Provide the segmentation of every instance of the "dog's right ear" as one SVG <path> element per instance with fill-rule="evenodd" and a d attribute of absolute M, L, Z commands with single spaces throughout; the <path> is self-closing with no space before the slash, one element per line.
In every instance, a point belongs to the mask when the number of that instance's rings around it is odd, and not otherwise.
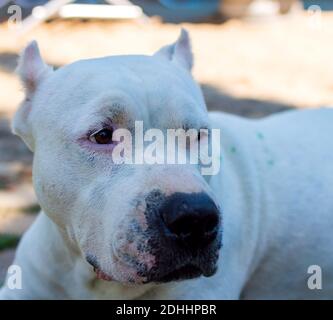
<path fill-rule="evenodd" d="M 29 115 L 32 108 L 32 99 L 39 85 L 45 78 L 49 76 L 52 71 L 52 68 L 45 64 L 40 54 L 38 46 L 36 41 L 32 41 L 23 51 L 19 59 L 17 70 L 19 76 L 25 89 L 25 99 L 20 106 L 15 115 L 12 124 L 12 129 L 13 133 L 21 137 L 28 147 L 33 151 L 34 148 L 34 144 L 31 127 L 29 120 Z"/>
<path fill-rule="evenodd" d="M 177 64 L 190 72 L 192 68 L 193 64 L 193 56 L 191 48 L 191 43 L 189 33 L 182 27 L 180 35 L 175 43 L 163 47 L 155 53 L 155 56 L 158 56 Z"/>

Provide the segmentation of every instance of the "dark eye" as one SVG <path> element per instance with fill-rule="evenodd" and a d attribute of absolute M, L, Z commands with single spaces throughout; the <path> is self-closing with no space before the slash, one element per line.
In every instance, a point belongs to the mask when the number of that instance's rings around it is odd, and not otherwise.
<path fill-rule="evenodd" d="M 108 144 L 112 143 L 113 129 L 110 129 L 104 128 L 90 135 L 89 140 L 95 143 L 100 144 Z"/>

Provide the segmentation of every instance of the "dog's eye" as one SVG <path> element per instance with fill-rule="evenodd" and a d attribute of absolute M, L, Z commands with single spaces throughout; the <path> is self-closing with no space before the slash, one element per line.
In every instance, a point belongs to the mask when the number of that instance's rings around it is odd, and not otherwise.
<path fill-rule="evenodd" d="M 112 143 L 113 130 L 111 129 L 104 128 L 90 135 L 89 140 L 95 143 L 100 144 L 108 144 Z"/>

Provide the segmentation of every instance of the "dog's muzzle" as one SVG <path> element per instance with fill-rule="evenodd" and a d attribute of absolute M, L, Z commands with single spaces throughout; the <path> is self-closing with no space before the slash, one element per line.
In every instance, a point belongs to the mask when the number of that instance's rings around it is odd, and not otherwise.
<path fill-rule="evenodd" d="M 221 245 L 221 216 L 219 208 L 211 198 L 205 193 L 175 193 L 166 197 L 161 191 L 156 190 L 149 193 L 145 198 L 140 200 L 146 202 L 142 213 L 144 217 L 144 228 L 140 225 L 138 216 L 131 221 L 127 231 L 120 230 L 120 243 L 114 256 L 117 260 L 114 270 L 103 269 L 100 265 L 97 257 L 89 254 L 85 257 L 94 268 L 97 278 L 109 281 L 113 280 L 130 283 L 167 282 L 177 280 L 189 279 L 201 276 L 211 276 L 217 271 L 217 262 Z"/>
<path fill-rule="evenodd" d="M 178 280 L 194 278 L 202 275 L 207 276 L 211 276 L 215 273 L 217 268 L 218 252 L 221 246 L 221 217 L 220 210 L 212 199 L 205 193 L 175 193 L 171 196 L 165 197 L 158 191 L 154 191 L 146 198 L 146 215 L 150 231 L 150 245 L 156 260 L 154 267 L 149 272 L 147 278 L 147 282 L 166 282 L 174 280 Z"/>

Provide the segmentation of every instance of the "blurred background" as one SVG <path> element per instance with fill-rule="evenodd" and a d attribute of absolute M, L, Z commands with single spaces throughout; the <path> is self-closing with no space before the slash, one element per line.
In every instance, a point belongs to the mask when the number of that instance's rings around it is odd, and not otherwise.
<path fill-rule="evenodd" d="M 247 117 L 261 117 L 288 109 L 318 107 L 324 105 L 333 105 L 333 12 L 333 0 L 308 1 L 292 0 L 187 0 L 154 0 L 137 1 L 117 0 L 111 1 L 85 0 L 81 1 L 59 0 L 20 0 L 14 1 L 0 0 L 0 284 L 14 255 L 16 245 L 22 234 L 35 218 L 39 210 L 31 183 L 31 169 L 32 155 L 21 141 L 10 133 L 10 120 L 24 95 L 15 72 L 18 55 L 29 40 L 36 39 L 46 62 L 58 68 L 75 60 L 108 55 L 137 53 L 152 54 L 161 46 L 176 40 L 182 26 L 190 30 L 195 58 L 194 76 L 202 86 L 208 109 L 225 111 Z"/>

